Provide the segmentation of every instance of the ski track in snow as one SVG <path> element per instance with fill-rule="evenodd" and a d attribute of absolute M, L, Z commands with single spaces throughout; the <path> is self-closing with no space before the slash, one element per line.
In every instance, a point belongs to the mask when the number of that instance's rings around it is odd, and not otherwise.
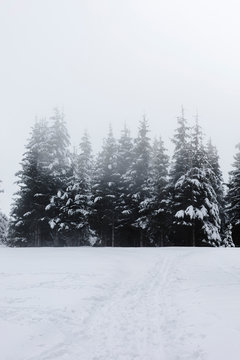
<path fill-rule="evenodd" d="M 1 360 L 227 360 L 240 360 L 240 315 L 239 311 L 240 289 L 240 249 L 228 249 L 154 248 L 130 249 L 114 248 L 14 249 L 0 248 L 0 346 Z"/>

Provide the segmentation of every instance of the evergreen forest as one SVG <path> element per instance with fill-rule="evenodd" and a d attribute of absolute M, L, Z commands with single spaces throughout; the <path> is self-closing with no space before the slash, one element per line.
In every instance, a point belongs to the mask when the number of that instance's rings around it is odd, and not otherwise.
<path fill-rule="evenodd" d="M 9 219 L 0 211 L 0 242 L 9 246 L 25 247 L 32 246 L 121 246 L 126 247 L 157 246 L 240 246 L 240 143 L 238 146 L 228 184 L 224 183 L 219 161 L 218 151 L 211 141 L 204 138 L 202 129 L 196 116 L 193 127 L 188 124 L 183 109 L 177 120 L 177 125 L 172 140 L 174 147 L 173 156 L 170 158 L 161 137 L 151 140 L 148 122 L 144 116 L 139 122 L 137 136 L 133 139 L 126 124 L 123 128 L 119 139 L 115 139 L 111 126 L 98 154 L 94 155 L 88 133 L 84 132 L 79 142 L 79 147 L 72 151 L 64 114 L 56 108 L 50 120 L 37 120 L 31 130 L 22 159 L 20 171 L 16 174 L 18 190 L 14 196 L 11 212 Z"/>

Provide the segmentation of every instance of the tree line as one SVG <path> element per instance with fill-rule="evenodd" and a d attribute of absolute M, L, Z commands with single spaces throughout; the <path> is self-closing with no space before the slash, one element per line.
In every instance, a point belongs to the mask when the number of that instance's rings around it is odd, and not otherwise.
<path fill-rule="evenodd" d="M 8 233 L 2 241 L 10 246 L 79 246 L 84 245 L 111 246 L 229 246 L 240 245 L 239 232 L 240 224 L 240 145 L 239 145 L 227 187 L 224 184 L 217 150 L 210 140 L 206 142 L 197 117 L 193 126 L 189 126 L 183 110 L 177 120 L 177 127 L 173 136 L 174 151 L 171 161 L 161 138 L 157 138 L 152 142 L 149 136 L 148 121 L 144 117 L 139 123 L 137 136 L 133 139 L 128 128 L 124 126 L 119 139 L 115 139 L 111 126 L 98 155 L 93 156 L 91 144 L 87 131 L 83 134 L 78 149 L 70 150 L 70 140 L 63 113 L 56 109 L 49 121 L 37 120 L 32 129 L 21 164 L 21 169 L 17 174 L 18 191 L 15 195 L 9 220 Z"/>

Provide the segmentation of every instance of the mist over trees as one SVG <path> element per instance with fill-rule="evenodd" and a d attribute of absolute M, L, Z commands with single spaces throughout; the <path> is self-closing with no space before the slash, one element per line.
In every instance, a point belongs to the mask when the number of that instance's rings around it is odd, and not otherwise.
<path fill-rule="evenodd" d="M 177 126 L 172 139 L 175 148 L 171 160 L 161 137 L 151 140 L 149 135 L 150 129 L 145 117 L 139 122 L 137 136 L 133 139 L 126 124 L 119 139 L 115 139 L 111 126 L 98 154 L 94 157 L 88 132 L 83 133 L 78 149 L 70 150 L 70 140 L 63 113 L 56 109 L 49 121 L 37 120 L 31 130 L 21 164 L 21 169 L 17 174 L 18 191 L 15 195 L 12 207 L 7 238 L 5 217 L 0 213 L 0 240 L 11 246 L 79 246 L 84 245 L 111 246 L 234 246 L 232 235 L 236 245 L 240 245 L 239 234 L 240 225 L 240 145 L 234 162 L 227 191 L 225 189 L 217 149 L 209 139 L 206 143 L 197 115 L 193 126 L 189 125 L 183 110 L 177 121 Z"/>

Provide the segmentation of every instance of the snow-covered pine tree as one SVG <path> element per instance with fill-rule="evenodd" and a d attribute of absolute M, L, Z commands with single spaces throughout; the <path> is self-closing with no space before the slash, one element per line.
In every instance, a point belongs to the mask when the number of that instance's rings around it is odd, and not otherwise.
<path fill-rule="evenodd" d="M 49 143 L 50 147 L 49 156 L 49 170 L 51 174 L 51 191 L 49 199 L 49 202 L 45 208 L 46 210 L 46 216 L 48 217 L 48 221 L 52 229 L 51 234 L 53 241 L 54 246 L 59 246 L 61 242 L 57 228 L 53 226 L 54 222 L 58 216 L 58 212 L 60 207 L 61 199 L 67 187 L 71 180 L 73 175 L 73 171 L 70 152 L 69 148 L 70 144 L 70 139 L 66 125 L 64 113 L 57 108 L 54 108 L 54 115 L 50 118 L 51 124 L 49 131 Z M 59 201 L 58 206 L 54 207 L 53 198 L 55 198 L 56 202 Z"/>
<path fill-rule="evenodd" d="M 206 151 L 204 148 L 202 138 L 202 132 L 197 120 L 192 134 L 190 153 L 189 151 L 190 161 L 190 168 L 185 174 L 180 177 L 175 186 L 176 191 L 175 200 L 176 210 L 174 222 L 176 226 L 176 233 L 183 237 L 185 240 L 185 245 L 200 246 L 204 245 L 209 246 L 220 246 L 222 243 L 220 235 L 220 222 L 218 203 L 216 194 L 211 183 L 213 172 L 208 162 Z"/>
<path fill-rule="evenodd" d="M 182 175 L 186 174 L 190 167 L 189 157 L 190 139 L 190 128 L 188 125 L 187 119 L 185 117 L 184 110 L 182 106 L 181 115 L 177 119 L 178 126 L 173 137 L 172 141 L 174 145 L 174 152 L 171 166 L 170 171 L 170 180 L 174 188 L 174 185 Z"/>
<path fill-rule="evenodd" d="M 152 202 L 151 206 L 150 229 L 150 237 L 152 241 L 155 246 L 164 246 L 167 236 L 168 229 L 170 216 L 169 209 L 170 194 L 169 193 L 168 179 L 169 157 L 166 153 L 163 140 L 160 138 L 155 140 L 153 146 L 151 166 L 151 194 Z"/>
<path fill-rule="evenodd" d="M 45 212 L 45 208 L 48 203 L 52 187 L 51 176 L 49 170 L 49 130 L 47 122 L 44 120 L 37 121 L 32 129 L 28 143 L 21 164 L 21 170 L 17 173 L 19 190 L 15 195 L 14 203 L 12 207 L 10 222 L 9 240 L 10 246 L 40 246 L 48 242 L 49 228 Z"/>
<path fill-rule="evenodd" d="M 89 136 L 87 131 L 85 131 L 83 136 L 79 147 L 80 151 L 77 160 L 76 174 L 78 187 L 78 193 L 74 200 L 78 211 L 81 215 L 80 219 L 78 219 L 78 228 L 80 229 L 82 240 L 89 244 L 90 238 L 94 235 L 90 227 L 90 221 L 92 210 L 93 203 L 92 198 L 92 191 L 93 169 L 93 161 L 92 148 Z"/>
<path fill-rule="evenodd" d="M 80 151 L 77 157 L 76 170 L 78 179 L 79 179 L 81 183 L 83 188 L 89 193 L 91 192 L 91 187 L 93 168 L 93 161 L 92 148 L 88 132 L 86 131 L 85 131 L 80 143 L 79 148 Z"/>
<path fill-rule="evenodd" d="M 51 228 L 59 235 L 57 237 L 62 239 L 66 245 L 76 246 L 83 245 L 89 245 L 89 239 L 91 235 L 91 231 L 89 225 L 89 218 L 92 204 L 91 197 L 92 155 L 91 144 L 87 132 L 85 132 L 79 147 L 80 152 L 73 155 L 72 171 L 72 175 L 68 180 L 65 191 L 59 190 L 56 195 L 52 196 L 50 204 L 47 206 L 47 210 L 51 210 L 52 214 L 56 214 L 50 221 Z"/>
<path fill-rule="evenodd" d="M 117 217 L 117 203 L 119 196 L 119 175 L 117 171 L 117 144 L 112 132 L 112 128 L 110 126 L 108 136 L 104 141 L 102 150 L 99 154 L 95 166 L 93 184 L 93 204 L 92 227 L 96 232 L 103 246 L 116 246 L 115 241 Z"/>
<path fill-rule="evenodd" d="M 219 191 L 219 195 L 217 196 L 222 196 L 223 198 L 223 188 L 222 190 L 223 182 L 223 177 L 221 169 L 219 163 L 219 157 L 218 152 L 216 146 L 213 145 L 211 139 L 209 139 L 209 141 L 207 143 L 206 149 L 208 161 L 215 175 L 215 178 L 213 184 L 214 189 Z"/>
<path fill-rule="evenodd" d="M 232 225 L 233 241 L 236 246 L 240 246 L 240 143 L 236 146 L 238 151 L 234 157 L 233 170 L 229 174 L 230 176 L 228 185 L 227 202 L 227 210 L 229 217 L 229 221 Z"/>
<path fill-rule="evenodd" d="M 129 130 L 125 124 L 118 142 L 117 159 L 117 171 L 119 178 L 119 195 L 118 200 L 116 205 L 117 217 L 117 240 L 119 245 L 124 246 L 128 246 L 132 245 L 132 236 L 130 228 L 131 219 L 129 215 L 130 215 L 130 199 L 128 195 L 128 192 L 126 179 L 126 175 L 132 163 L 133 159 L 133 141 L 130 134 Z"/>
<path fill-rule="evenodd" d="M 209 139 L 206 149 L 208 162 L 211 168 L 213 173 L 212 174 L 211 183 L 216 194 L 218 203 L 219 211 L 221 222 L 221 234 L 225 234 L 223 233 L 227 230 L 228 224 L 228 220 L 226 215 L 225 206 L 226 208 L 225 197 L 224 192 L 223 177 L 219 162 L 219 157 L 217 149 L 212 143 L 211 139 Z"/>
<path fill-rule="evenodd" d="M 117 161 L 118 172 L 122 176 L 120 177 L 124 176 L 130 167 L 132 163 L 133 157 L 133 143 L 132 138 L 130 134 L 130 131 L 125 124 L 123 129 L 121 133 L 121 136 L 118 142 Z"/>
<path fill-rule="evenodd" d="M 171 164 L 169 176 L 169 185 L 170 201 L 169 205 L 170 215 L 169 219 L 170 221 L 170 238 L 171 242 L 175 245 L 185 245 L 184 230 L 182 235 L 181 230 L 179 226 L 177 228 L 175 227 L 174 216 L 180 207 L 185 207 L 186 202 L 184 197 L 179 197 L 178 191 L 180 190 L 176 186 L 177 181 L 184 175 L 189 171 L 190 167 L 190 128 L 186 119 L 185 116 L 183 107 L 181 108 L 181 115 L 177 119 L 178 126 L 175 131 L 172 141 L 174 145 L 174 151 Z"/>
<path fill-rule="evenodd" d="M 129 208 L 127 209 L 129 216 L 129 223 L 132 230 L 134 230 L 132 237 L 134 241 L 134 245 L 140 246 L 144 246 L 148 244 L 149 240 L 147 236 L 149 228 L 149 224 L 151 203 L 149 171 L 150 167 L 150 158 L 151 150 L 150 139 L 148 136 L 148 124 L 145 117 L 140 121 L 139 126 L 138 135 L 134 143 L 132 164 L 126 174 L 125 178 L 128 194 L 129 202 L 128 200 Z"/>
<path fill-rule="evenodd" d="M 71 156 L 69 148 L 70 144 L 70 137 L 66 126 L 65 117 L 64 113 L 57 108 L 54 108 L 54 115 L 50 118 L 51 124 L 49 131 L 49 142 L 50 146 L 49 161 L 49 167 L 51 174 L 55 187 L 55 194 L 65 186 L 68 179 L 71 174 Z"/>

